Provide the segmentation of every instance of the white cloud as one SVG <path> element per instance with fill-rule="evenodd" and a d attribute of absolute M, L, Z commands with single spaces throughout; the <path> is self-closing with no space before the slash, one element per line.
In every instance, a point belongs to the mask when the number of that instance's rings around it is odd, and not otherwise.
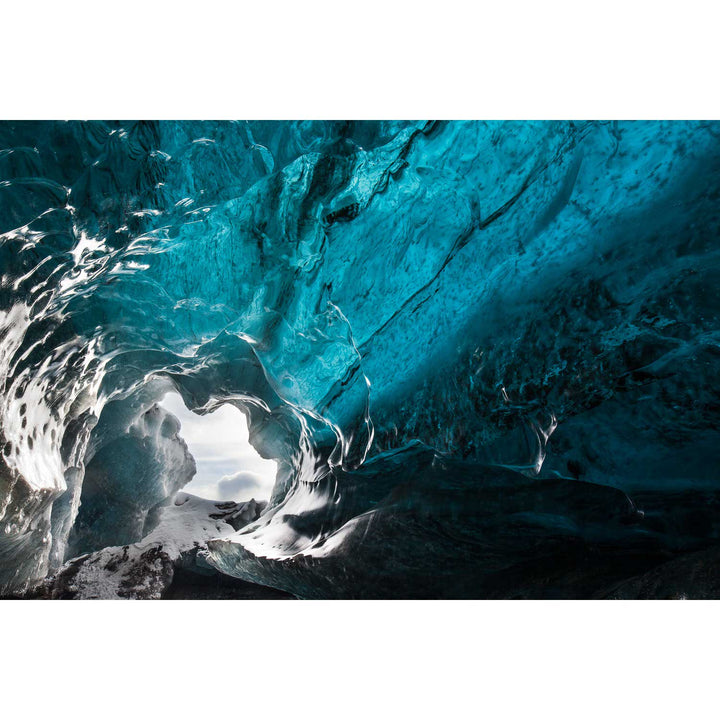
<path fill-rule="evenodd" d="M 218 499 L 223 500 L 234 500 L 240 498 L 255 497 L 256 499 L 264 494 L 264 484 L 262 476 L 246 470 L 242 470 L 232 475 L 228 475 L 221 478 L 218 484 L 218 488 L 220 495 Z"/>
<path fill-rule="evenodd" d="M 183 489 L 187 492 L 211 499 L 244 501 L 253 497 L 257 500 L 269 498 L 274 484 L 277 467 L 275 461 L 263 459 L 250 444 L 246 418 L 244 414 L 234 406 L 227 404 L 207 416 L 196 415 L 186 408 L 179 394 L 171 393 L 164 397 L 160 404 L 178 418 L 181 424 L 180 435 L 186 442 L 197 464 L 197 476 Z"/>

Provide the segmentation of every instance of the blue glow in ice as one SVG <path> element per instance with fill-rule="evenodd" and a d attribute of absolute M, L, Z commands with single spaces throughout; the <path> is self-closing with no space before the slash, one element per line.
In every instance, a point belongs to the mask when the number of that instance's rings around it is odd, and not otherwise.
<path fill-rule="evenodd" d="M 209 561 L 221 571 L 307 596 L 428 596 L 591 595 L 678 553 L 704 549 L 720 536 L 718 482 L 720 342 L 720 123 L 705 122 L 302 122 L 0 123 L 0 440 L 0 586 L 3 592 L 24 590 L 61 566 L 75 552 L 138 541 L 153 528 L 158 512 L 193 475 L 195 462 L 171 416 L 155 404 L 175 392 L 191 411 L 207 415 L 229 403 L 247 414 L 250 441 L 261 457 L 278 465 L 271 501 L 257 522 L 209 544 Z M 600 556 L 585 574 L 569 567 Z"/>

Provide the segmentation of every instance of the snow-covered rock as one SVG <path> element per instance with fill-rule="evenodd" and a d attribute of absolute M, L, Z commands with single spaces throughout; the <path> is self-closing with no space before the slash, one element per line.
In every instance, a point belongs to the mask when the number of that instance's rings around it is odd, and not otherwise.
<path fill-rule="evenodd" d="M 204 565 L 202 556 L 207 540 L 229 536 L 246 523 L 257 519 L 265 504 L 252 500 L 244 503 L 224 502 L 218 503 L 180 492 L 173 503 L 160 511 L 158 523 L 154 530 L 139 542 L 127 545 L 110 547 L 71 559 L 52 577 L 43 584 L 37 596 L 54 599 L 160 599 L 172 581 L 176 566 L 190 564 Z"/>

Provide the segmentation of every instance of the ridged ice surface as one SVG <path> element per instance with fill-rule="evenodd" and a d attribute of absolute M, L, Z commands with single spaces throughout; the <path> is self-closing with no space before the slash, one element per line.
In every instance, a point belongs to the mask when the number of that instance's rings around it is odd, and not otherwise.
<path fill-rule="evenodd" d="M 22 593 L 80 554 L 138 542 L 148 536 L 196 468 L 177 421 L 156 403 L 177 390 L 188 407 L 202 415 L 229 401 L 248 414 L 251 441 L 261 455 L 279 463 L 273 498 L 258 519 L 234 533 L 200 539 L 218 571 L 306 597 L 602 597 L 648 584 L 628 581 L 720 544 L 720 318 L 720 124 L 697 122 L 300 122 L 0 122 L 0 594 Z"/>

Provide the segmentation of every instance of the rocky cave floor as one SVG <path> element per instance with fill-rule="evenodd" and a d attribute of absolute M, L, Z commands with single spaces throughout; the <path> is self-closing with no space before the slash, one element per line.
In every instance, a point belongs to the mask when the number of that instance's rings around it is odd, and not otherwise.
<path fill-rule="evenodd" d="M 219 573 L 205 561 L 204 551 L 206 541 L 211 538 L 228 536 L 241 527 L 257 519 L 265 504 L 252 501 L 241 503 L 212 501 L 180 492 L 173 503 L 161 509 L 157 526 L 140 543 L 106 548 L 68 560 L 62 568 L 39 585 L 19 594 L 7 595 L 2 599 L 291 599 L 291 594 Z"/>

